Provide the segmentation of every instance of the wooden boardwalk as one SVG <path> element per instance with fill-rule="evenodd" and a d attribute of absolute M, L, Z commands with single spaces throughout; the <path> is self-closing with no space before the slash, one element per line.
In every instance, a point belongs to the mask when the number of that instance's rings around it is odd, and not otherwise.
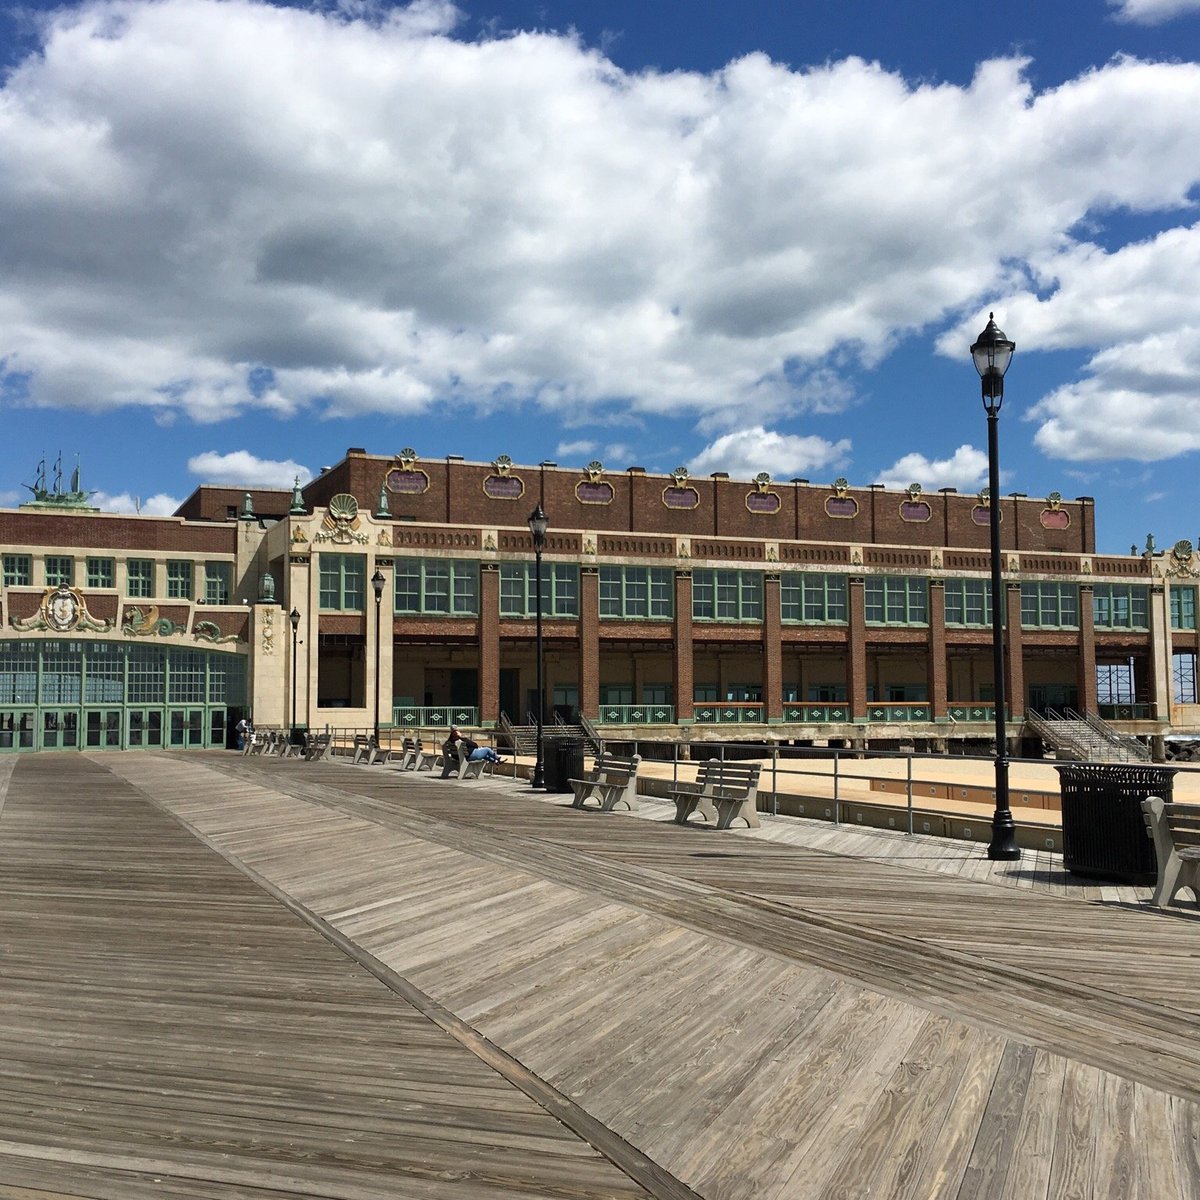
<path fill-rule="evenodd" d="M 212 754 L 39 755 L 17 761 L 0 814 L 0 1074 L 0 1196 L 699 1196 L 718 1198 L 862 1197 L 1200 1197 L 1200 914 L 1148 911 L 1140 894 L 1068 891 L 1045 862 L 1006 876 L 962 846 L 772 821 L 755 837 L 673 826 L 648 804 L 635 817 L 574 811 L 508 780 L 460 783 L 369 768 Z"/>

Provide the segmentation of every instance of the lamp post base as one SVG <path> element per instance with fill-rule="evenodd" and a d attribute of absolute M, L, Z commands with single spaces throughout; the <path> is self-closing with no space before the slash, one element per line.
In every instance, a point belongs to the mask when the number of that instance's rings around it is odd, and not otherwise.
<path fill-rule="evenodd" d="M 992 837 L 987 853 L 989 859 L 995 861 L 1011 861 L 1020 859 L 1021 852 L 1016 842 L 1014 821 L 1010 810 L 997 810 L 994 814 L 992 824 Z"/>

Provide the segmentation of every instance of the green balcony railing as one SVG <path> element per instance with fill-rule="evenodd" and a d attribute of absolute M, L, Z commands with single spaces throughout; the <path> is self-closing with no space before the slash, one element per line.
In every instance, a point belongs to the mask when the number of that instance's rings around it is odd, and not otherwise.
<path fill-rule="evenodd" d="M 1100 717 L 1106 720 L 1149 720 L 1154 718 L 1153 705 L 1141 703 L 1115 704 L 1101 704 L 1097 705 Z"/>
<path fill-rule="evenodd" d="M 974 704 L 950 704 L 947 708 L 947 714 L 953 720 L 963 722 L 980 722 L 995 721 L 995 705 L 988 703 L 976 703 Z"/>
<path fill-rule="evenodd" d="M 479 710 L 477 706 L 394 706 L 393 711 L 393 726 L 400 728 L 435 728 L 456 725 L 475 727 L 479 726 Z"/>
<path fill-rule="evenodd" d="M 634 705 L 630 704 L 602 704 L 599 709 L 598 722 L 602 724 L 644 725 L 671 724 L 675 723 L 675 710 L 673 705 L 655 704 Z"/>
<path fill-rule="evenodd" d="M 766 711 L 765 704 L 761 702 L 726 702 L 722 703 L 697 703 L 694 708 L 694 720 L 698 723 L 732 724 L 741 723 L 764 723 L 766 719 Z"/>
<path fill-rule="evenodd" d="M 843 703 L 825 703 L 785 704 L 783 714 L 785 722 L 810 723 L 845 723 L 853 719 L 848 704 Z"/>
<path fill-rule="evenodd" d="M 886 702 L 870 704 L 867 709 L 867 719 L 871 722 L 912 722 L 932 720 L 932 709 L 928 703 L 900 703 Z"/>

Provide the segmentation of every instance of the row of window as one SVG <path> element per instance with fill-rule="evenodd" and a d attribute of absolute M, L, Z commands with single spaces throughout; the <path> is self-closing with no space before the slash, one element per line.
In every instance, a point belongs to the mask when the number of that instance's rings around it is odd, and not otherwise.
<path fill-rule="evenodd" d="M 206 562 L 198 565 L 190 560 L 167 560 L 165 564 L 165 597 L 175 599 L 190 600 L 197 595 L 195 589 L 198 570 L 203 572 L 203 600 L 210 604 L 229 604 L 232 590 L 232 564 L 227 562 Z M 130 559 L 125 562 L 125 594 L 132 598 L 149 598 L 155 596 L 155 577 L 156 561 L 151 559 Z M 89 588 L 114 588 L 118 587 L 116 563 L 114 558 L 87 556 L 83 561 L 78 583 Z M 77 586 L 77 561 L 73 556 L 48 555 L 43 558 L 43 587 Z M 4 553 L 3 558 L 3 582 L 5 587 L 34 586 L 33 557 L 27 554 Z"/>
<path fill-rule="evenodd" d="M 479 610 L 479 563 L 470 561 L 405 559 L 395 565 L 394 610 L 399 615 L 476 615 Z M 606 619 L 672 619 L 674 615 L 674 572 L 670 567 L 600 566 L 599 571 L 599 616 Z M 764 573 L 741 570 L 695 569 L 692 578 L 692 616 L 696 620 L 757 621 L 763 620 Z M 781 574 L 781 619 L 788 623 L 843 624 L 847 621 L 847 576 L 834 574 L 785 572 Z M 916 576 L 872 576 L 865 579 L 865 620 L 876 625 L 928 625 L 928 579 Z M 1022 583 L 1021 592 L 1022 626 L 1033 628 L 1078 628 L 1080 588 L 1071 583 Z M 366 586 L 366 556 L 324 554 L 320 556 L 320 606 L 325 610 L 362 611 Z M 1149 589 L 1143 585 L 1095 584 L 1092 596 L 1094 625 L 1102 629 L 1148 629 Z M 971 579 L 945 579 L 945 623 L 950 626 L 989 627 L 991 622 L 990 581 Z M 555 563 L 542 565 L 541 612 L 550 617 L 579 617 L 579 566 Z M 500 616 L 514 618 L 532 617 L 537 612 L 535 563 L 500 563 Z M 1196 588 L 1171 588 L 1171 620 L 1173 629 L 1196 629 Z"/>

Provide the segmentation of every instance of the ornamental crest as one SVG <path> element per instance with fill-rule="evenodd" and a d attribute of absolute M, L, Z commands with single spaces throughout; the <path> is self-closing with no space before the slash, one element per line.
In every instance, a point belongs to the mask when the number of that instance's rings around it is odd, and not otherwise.
<path fill-rule="evenodd" d="M 760 472 L 754 477 L 755 491 L 747 494 L 745 501 L 745 505 L 749 512 L 770 515 L 778 512 L 781 507 L 781 500 L 777 493 L 770 491 L 769 487 L 771 480 L 770 474 L 766 472 Z"/>
<path fill-rule="evenodd" d="M 430 481 L 427 473 L 414 465 L 418 459 L 415 450 L 410 447 L 405 447 L 396 456 L 396 465 L 389 469 L 385 478 L 385 486 L 391 492 L 397 494 L 417 495 L 424 494 L 430 486 Z"/>
<path fill-rule="evenodd" d="M 900 504 L 900 515 L 902 520 L 907 521 L 925 522 L 931 520 L 932 512 L 930 505 L 922 499 L 922 486 L 918 483 L 913 483 L 906 489 L 907 499 Z"/>
<path fill-rule="evenodd" d="M 611 504 L 615 494 L 612 485 L 603 479 L 604 469 L 600 460 L 592 460 L 585 469 L 586 478 L 578 482 L 575 487 L 576 498 L 583 504 Z"/>
<path fill-rule="evenodd" d="M 313 538 L 314 543 L 329 542 L 339 545 L 345 545 L 353 543 L 366 544 L 368 540 L 366 534 L 359 532 L 361 521 L 359 515 L 357 502 L 354 496 L 344 493 L 335 495 L 330 499 L 326 513 L 322 521 L 321 530 Z"/>
<path fill-rule="evenodd" d="M 1190 540 L 1180 539 L 1172 547 L 1167 574 L 1174 577 L 1200 578 L 1200 573 L 1193 564 L 1193 546 Z"/>
<path fill-rule="evenodd" d="M 512 461 L 509 455 L 503 454 L 497 456 L 492 462 L 493 472 L 483 480 L 482 489 L 485 495 L 492 499 L 505 500 L 518 500 L 523 496 L 525 489 L 524 481 L 519 477 L 512 474 Z"/>
<path fill-rule="evenodd" d="M 1062 500 L 1061 493 L 1054 491 L 1047 496 L 1047 507 L 1041 511 L 1040 520 L 1043 527 L 1049 529 L 1065 529 L 1069 527 L 1071 522 L 1070 513 L 1062 507 Z"/>
<path fill-rule="evenodd" d="M 681 488 L 685 486 L 689 478 L 689 472 L 686 466 L 681 465 L 674 469 L 670 474 L 675 486 Z"/>
<path fill-rule="evenodd" d="M 686 466 L 678 466 L 671 474 L 673 483 L 664 488 L 661 497 L 664 507 L 671 509 L 679 509 L 690 510 L 698 507 L 700 502 L 699 492 L 693 487 L 688 486 L 689 472 Z"/>
<path fill-rule="evenodd" d="M 100 632 L 106 632 L 112 629 L 115 623 L 111 620 L 98 620 L 90 615 L 83 597 L 79 591 L 65 584 L 61 584 L 56 587 L 45 589 L 38 610 L 32 617 L 26 619 L 10 618 L 12 628 L 23 632 L 45 630 L 56 632 L 67 632 L 75 629 Z"/>
<path fill-rule="evenodd" d="M 845 477 L 839 477 L 834 482 L 832 486 L 833 495 L 827 497 L 824 506 L 827 516 L 836 518 L 851 519 L 858 515 L 858 502 L 848 494 L 849 483 Z"/>

